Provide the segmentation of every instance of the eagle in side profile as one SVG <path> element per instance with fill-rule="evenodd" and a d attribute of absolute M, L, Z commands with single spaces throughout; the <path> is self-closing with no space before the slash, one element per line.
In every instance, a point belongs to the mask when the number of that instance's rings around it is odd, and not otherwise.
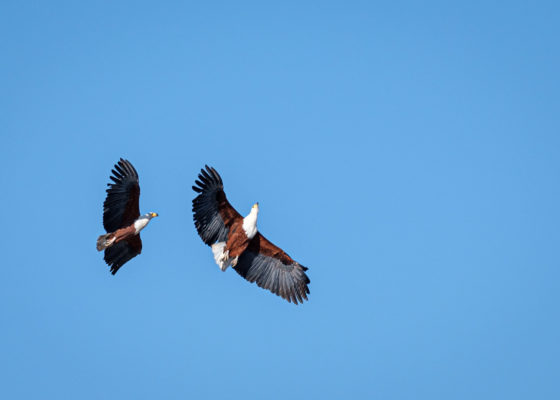
<path fill-rule="evenodd" d="M 259 211 L 258 202 L 253 206 L 249 214 L 244 218 L 230 205 L 224 192 L 222 179 L 214 168 L 206 166 L 201 171 L 192 189 L 199 194 L 193 201 L 193 216 L 196 229 L 205 244 L 211 246 L 215 261 L 223 272 L 231 265 L 243 278 L 251 282 L 256 282 L 259 287 L 269 290 L 273 293 L 295 304 L 302 303 L 310 292 L 308 286 L 310 281 L 305 272 L 307 268 L 295 261 L 281 249 L 273 244 L 257 231 L 257 216 Z"/>
<path fill-rule="evenodd" d="M 130 162 L 121 158 L 112 171 L 110 178 L 113 182 L 108 184 L 107 195 L 103 207 L 103 224 L 107 233 L 97 238 L 97 251 L 105 250 L 104 260 L 110 267 L 113 275 L 129 260 L 141 253 L 142 243 L 139 232 L 146 227 L 152 218 L 157 217 L 157 213 L 151 212 L 140 216 L 139 207 L 139 201 L 140 191 L 138 175 L 136 170 Z"/>

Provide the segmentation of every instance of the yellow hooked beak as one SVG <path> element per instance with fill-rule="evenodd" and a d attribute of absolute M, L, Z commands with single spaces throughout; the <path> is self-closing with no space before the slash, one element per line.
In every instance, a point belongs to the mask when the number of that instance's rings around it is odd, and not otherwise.
<path fill-rule="evenodd" d="M 259 207 L 259 203 L 258 202 L 254 204 L 252 208 L 255 209 L 253 208 L 258 208 Z"/>
<path fill-rule="evenodd" d="M 151 215 L 153 217 L 158 217 L 158 214 L 154 212 L 152 212 Z"/>

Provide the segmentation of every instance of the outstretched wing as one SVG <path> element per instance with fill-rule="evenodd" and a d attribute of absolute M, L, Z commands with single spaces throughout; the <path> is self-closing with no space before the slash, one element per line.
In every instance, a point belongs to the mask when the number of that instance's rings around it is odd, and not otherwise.
<path fill-rule="evenodd" d="M 125 240 L 115 244 L 105 250 L 104 260 L 111 268 L 111 272 L 114 276 L 121 266 L 122 266 L 131 259 L 141 253 L 142 247 L 142 243 L 139 234 L 130 237 Z"/>
<path fill-rule="evenodd" d="M 140 215 L 139 208 L 139 200 L 140 190 L 138 176 L 137 172 L 130 162 L 121 158 L 119 162 L 115 165 L 110 178 L 114 183 L 108 183 L 107 196 L 104 202 L 103 221 L 104 228 L 108 232 L 113 232 L 123 227 L 131 225 Z"/>
<path fill-rule="evenodd" d="M 250 282 L 255 282 L 260 287 L 269 290 L 273 293 L 295 304 L 302 303 L 304 299 L 307 300 L 307 296 L 310 292 L 307 285 L 311 282 L 305 272 L 308 269 L 296 262 L 281 249 L 274 245 L 258 232 L 239 258 L 234 269 L 243 277 Z"/>
<path fill-rule="evenodd" d="M 230 205 L 223 190 L 223 183 L 221 178 L 215 169 L 205 165 L 206 169 L 202 169 L 192 189 L 199 194 L 193 201 L 193 219 L 198 233 L 206 245 L 211 245 L 219 241 L 226 241 L 230 229 L 235 220 L 243 217 Z"/>

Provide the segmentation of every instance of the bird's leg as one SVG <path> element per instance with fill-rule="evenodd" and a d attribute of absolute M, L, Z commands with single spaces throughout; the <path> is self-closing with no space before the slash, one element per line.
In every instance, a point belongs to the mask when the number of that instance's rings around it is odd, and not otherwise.
<path fill-rule="evenodd" d="M 229 256 L 229 250 L 226 250 L 226 251 L 222 253 L 221 261 L 226 262 L 228 260 Z"/>
<path fill-rule="evenodd" d="M 234 268 L 235 267 L 238 261 L 239 257 L 240 256 L 236 256 L 232 261 L 231 264 Z"/>

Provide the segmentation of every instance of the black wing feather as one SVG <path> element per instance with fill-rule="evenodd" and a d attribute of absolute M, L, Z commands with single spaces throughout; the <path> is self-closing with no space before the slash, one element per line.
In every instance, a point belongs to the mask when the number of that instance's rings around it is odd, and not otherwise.
<path fill-rule="evenodd" d="M 107 264 L 111 267 L 111 272 L 113 275 L 128 261 L 141 253 L 142 243 L 139 234 L 128 239 L 115 244 L 105 250 L 104 259 Z"/>
<path fill-rule="evenodd" d="M 285 265 L 282 261 L 276 258 L 257 253 L 247 249 L 239 258 L 237 264 L 234 268 L 240 275 L 250 282 L 255 282 L 260 287 L 266 289 L 290 302 L 297 304 L 307 300 L 307 296 L 310 292 L 308 286 L 310 281 L 305 272 L 307 268 L 294 261 L 291 265 Z"/>
<path fill-rule="evenodd" d="M 199 194 L 193 201 L 193 217 L 196 229 L 199 235 L 206 245 L 211 245 L 217 242 L 226 240 L 232 223 L 235 218 L 242 218 L 239 214 L 228 202 L 224 193 L 222 179 L 215 169 L 205 165 L 206 170 L 202 169 L 192 189 Z"/>
<path fill-rule="evenodd" d="M 104 227 L 107 232 L 113 232 L 123 227 L 131 225 L 140 215 L 139 208 L 139 199 L 140 191 L 138 175 L 136 170 L 130 162 L 121 158 L 112 171 L 113 176 L 109 176 L 113 183 L 108 183 L 107 196 L 104 202 L 103 223 Z"/>

